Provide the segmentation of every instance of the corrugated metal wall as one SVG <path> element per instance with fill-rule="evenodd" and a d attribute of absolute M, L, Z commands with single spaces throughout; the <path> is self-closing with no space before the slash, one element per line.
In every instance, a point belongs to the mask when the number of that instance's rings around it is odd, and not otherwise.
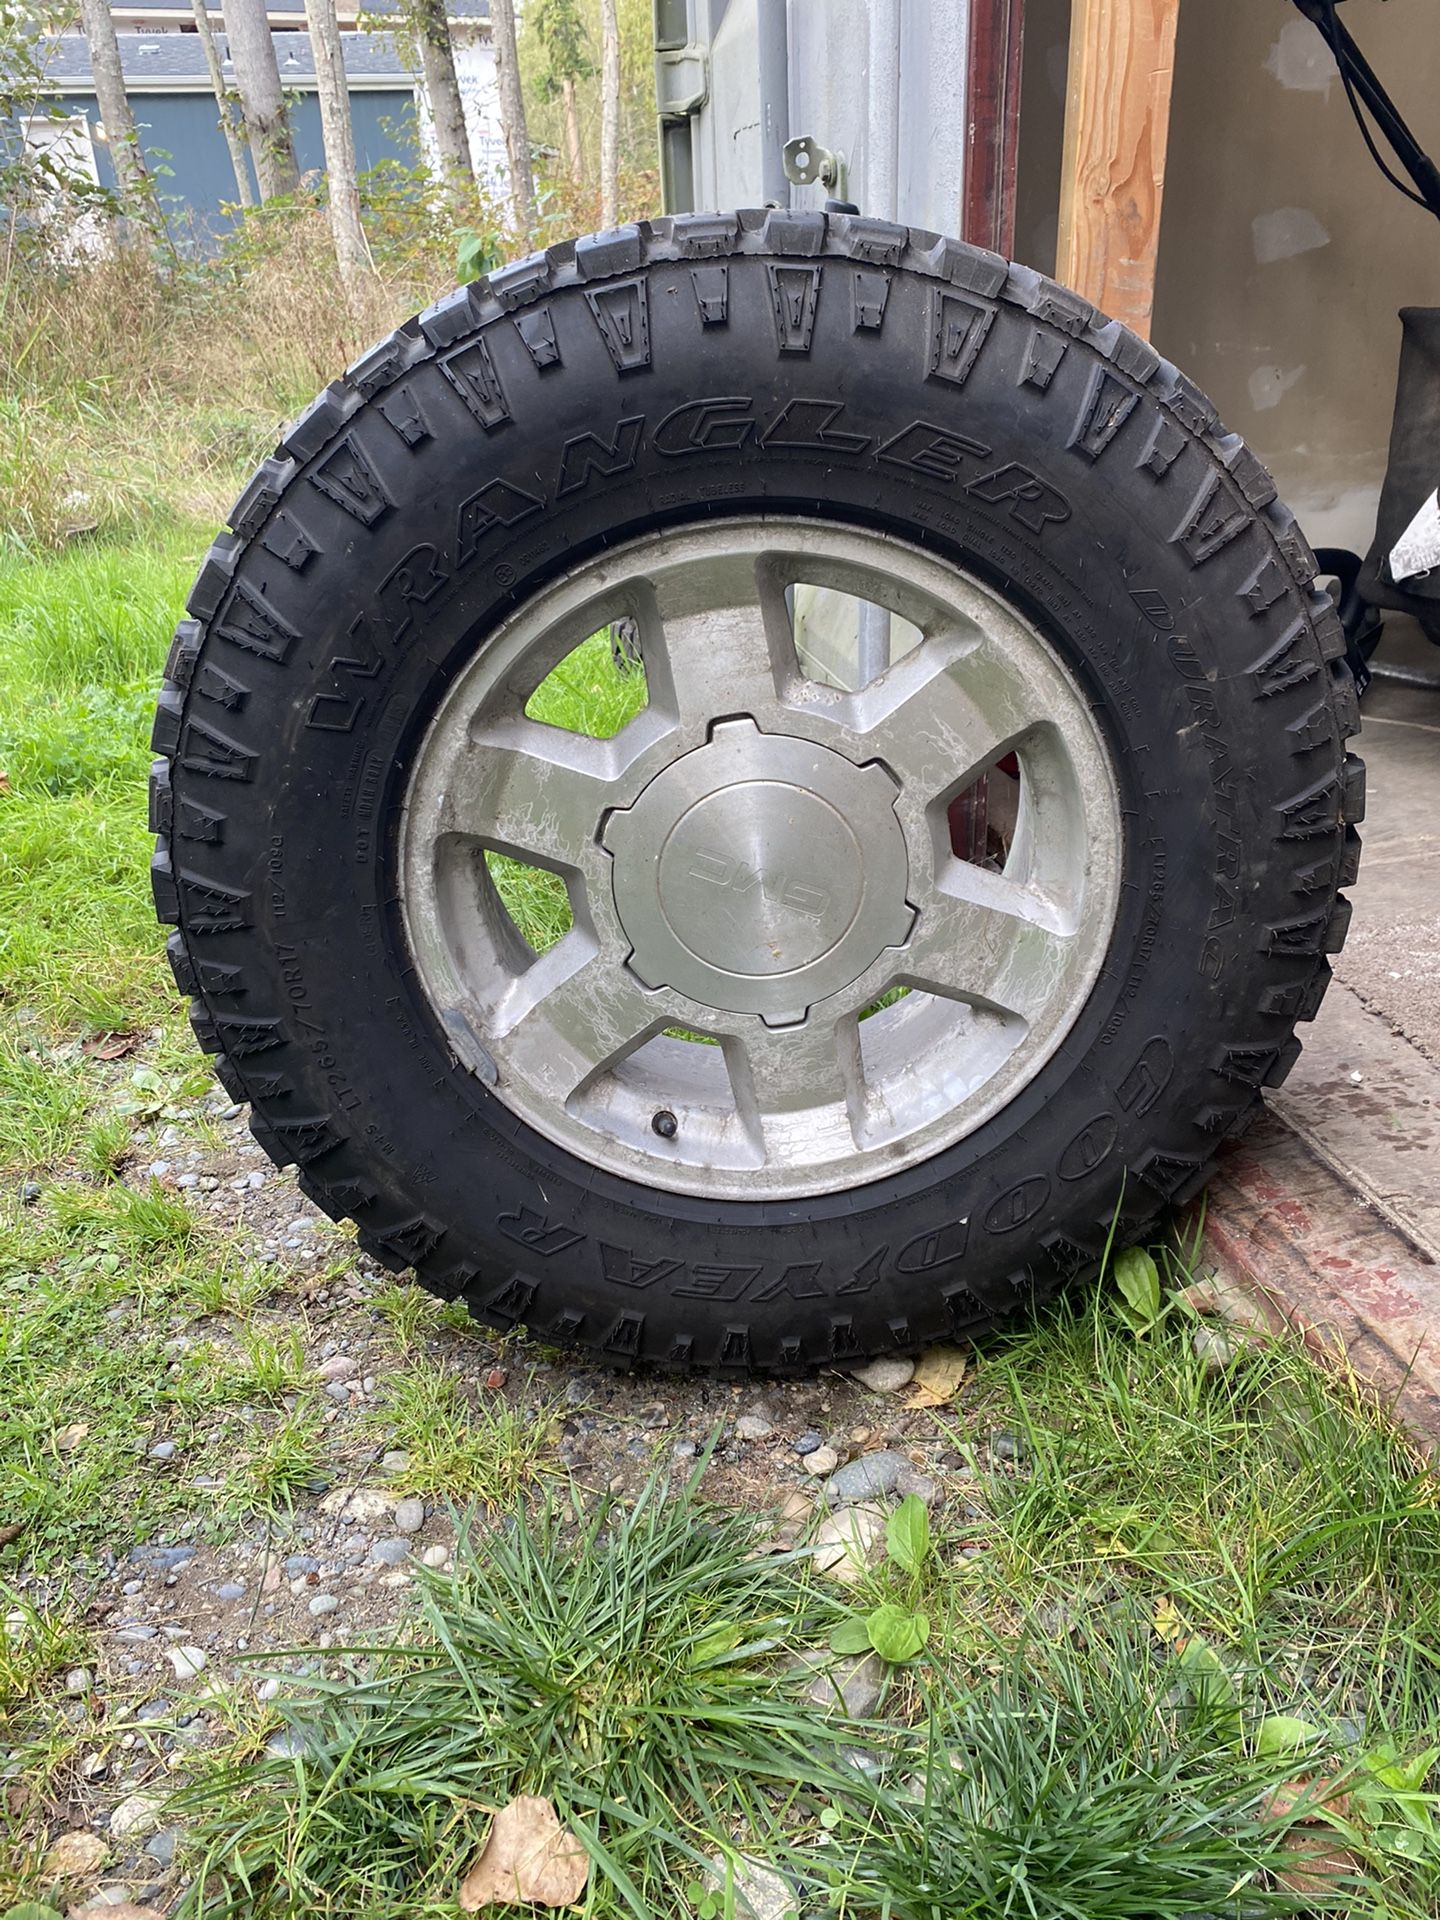
<path fill-rule="evenodd" d="M 779 169 L 779 149 L 786 135 L 809 135 L 847 161 L 846 194 L 868 213 L 956 234 L 961 224 L 965 138 L 966 46 L 971 0 L 685 0 L 685 37 L 708 54 L 707 97 L 693 120 L 694 206 L 712 208 L 759 205 L 773 199 L 799 206 L 821 206 L 832 189 L 819 184 L 788 187 Z"/>

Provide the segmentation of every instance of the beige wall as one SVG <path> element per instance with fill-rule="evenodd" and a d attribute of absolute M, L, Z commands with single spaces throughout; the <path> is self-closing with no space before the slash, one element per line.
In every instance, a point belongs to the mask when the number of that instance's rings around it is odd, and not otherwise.
<path fill-rule="evenodd" d="M 1270 467 L 1313 543 L 1368 546 L 1388 440 L 1402 304 L 1440 305 L 1440 223 L 1403 200 L 1375 170 L 1354 127 L 1334 65 L 1317 31 L 1284 0 L 1182 0 L 1153 337 L 1156 345 L 1194 378 Z M 1068 0 L 1029 0 L 1016 250 L 1042 268 L 1053 267 Z M 1424 143 L 1440 150 L 1440 9 L 1433 0 L 1351 0 L 1343 12 L 1353 32 Z"/>

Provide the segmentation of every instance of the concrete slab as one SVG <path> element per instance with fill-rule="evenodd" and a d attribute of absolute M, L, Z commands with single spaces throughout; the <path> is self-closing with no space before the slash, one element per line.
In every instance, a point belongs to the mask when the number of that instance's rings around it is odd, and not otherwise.
<path fill-rule="evenodd" d="M 1208 1196 L 1207 1247 L 1217 1270 L 1221 1306 L 1233 1318 L 1299 1329 L 1316 1350 L 1344 1361 L 1427 1444 L 1440 1443 L 1440 693 L 1377 681 L 1366 698 L 1360 749 L 1369 769 L 1365 846 L 1347 949 L 1335 960 L 1335 980 L 1287 1083 L 1267 1097 L 1271 1112 L 1226 1158 Z M 1406 622 L 1395 621 L 1383 642 L 1382 660 L 1433 674 L 1440 671 L 1440 651 Z"/>
<path fill-rule="evenodd" d="M 1367 764 L 1367 818 L 1361 832 L 1365 843 L 1359 880 L 1351 894 L 1355 909 L 1346 949 L 1335 961 L 1335 974 L 1395 1031 L 1433 1062 L 1440 1066 L 1440 695 L 1378 680 L 1366 696 L 1359 749 Z M 1440 671 L 1440 650 L 1408 622 L 1397 620 L 1388 625 L 1379 660 L 1435 674 Z"/>

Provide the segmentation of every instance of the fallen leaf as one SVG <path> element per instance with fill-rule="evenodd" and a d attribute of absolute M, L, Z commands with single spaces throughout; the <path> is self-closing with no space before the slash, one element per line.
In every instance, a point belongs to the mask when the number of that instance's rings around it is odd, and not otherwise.
<path fill-rule="evenodd" d="M 55 1880 L 73 1880 L 86 1878 L 96 1872 L 105 1861 L 109 1851 L 106 1841 L 99 1835 L 84 1830 L 63 1834 L 49 1849 L 44 1860 L 44 1872 Z"/>
<path fill-rule="evenodd" d="M 0 1525 L 0 1548 L 10 1545 L 25 1531 L 26 1521 L 18 1521 Z"/>
<path fill-rule="evenodd" d="M 107 1031 L 94 1034 L 82 1040 L 81 1051 L 88 1056 L 103 1061 L 112 1061 L 125 1057 L 139 1045 L 141 1035 L 137 1032 Z"/>
<path fill-rule="evenodd" d="M 1328 1817 L 1341 1821 L 1348 1821 L 1351 1809 L 1349 1795 L 1339 1789 L 1335 1779 L 1325 1776 L 1298 1777 L 1275 1788 L 1262 1800 L 1260 1810 L 1263 1818 L 1276 1821 L 1291 1821 L 1302 1824 L 1326 1824 Z"/>
<path fill-rule="evenodd" d="M 1358 1887 L 1360 1864 L 1356 1855 L 1337 1841 L 1334 1836 L 1305 1826 L 1287 1838 L 1285 1859 L 1289 1863 L 1275 1874 L 1278 1884 L 1287 1891 L 1304 1896 L 1330 1895 L 1346 1885 Z"/>
<path fill-rule="evenodd" d="M 573 1906 L 585 1891 L 590 1860 L 578 1838 L 560 1822 L 551 1802 L 543 1796 L 519 1795 L 495 1815 L 484 1848 L 459 1889 L 460 1910 L 471 1913 L 492 1905 L 527 1903 L 553 1908 Z"/>
<path fill-rule="evenodd" d="M 907 1404 L 912 1408 L 938 1407 L 950 1403 L 963 1380 L 968 1364 L 968 1354 L 956 1346 L 942 1345 L 928 1349 L 918 1360 L 910 1386 Z"/>
<path fill-rule="evenodd" d="M 62 1453 L 72 1452 L 84 1439 L 90 1430 L 88 1423 L 79 1422 L 69 1424 L 56 1432 L 54 1437 L 57 1450 Z"/>
<path fill-rule="evenodd" d="M 1161 1597 L 1156 1603 L 1154 1613 L 1154 1629 L 1158 1637 L 1167 1644 L 1174 1644 L 1183 1638 L 1184 1632 L 1183 1622 L 1175 1602 L 1170 1597 Z"/>

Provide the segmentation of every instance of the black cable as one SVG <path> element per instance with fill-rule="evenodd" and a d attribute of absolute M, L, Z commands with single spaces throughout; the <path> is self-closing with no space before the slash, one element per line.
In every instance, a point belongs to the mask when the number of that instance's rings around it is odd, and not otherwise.
<path fill-rule="evenodd" d="M 1423 196 L 1416 192 L 1393 171 L 1376 144 L 1358 98 L 1338 30 L 1338 23 L 1335 11 L 1337 0 L 1321 0 L 1327 24 L 1317 22 L 1335 59 L 1347 100 L 1368 152 L 1386 180 L 1410 201 L 1428 212 L 1436 211 Z"/>

